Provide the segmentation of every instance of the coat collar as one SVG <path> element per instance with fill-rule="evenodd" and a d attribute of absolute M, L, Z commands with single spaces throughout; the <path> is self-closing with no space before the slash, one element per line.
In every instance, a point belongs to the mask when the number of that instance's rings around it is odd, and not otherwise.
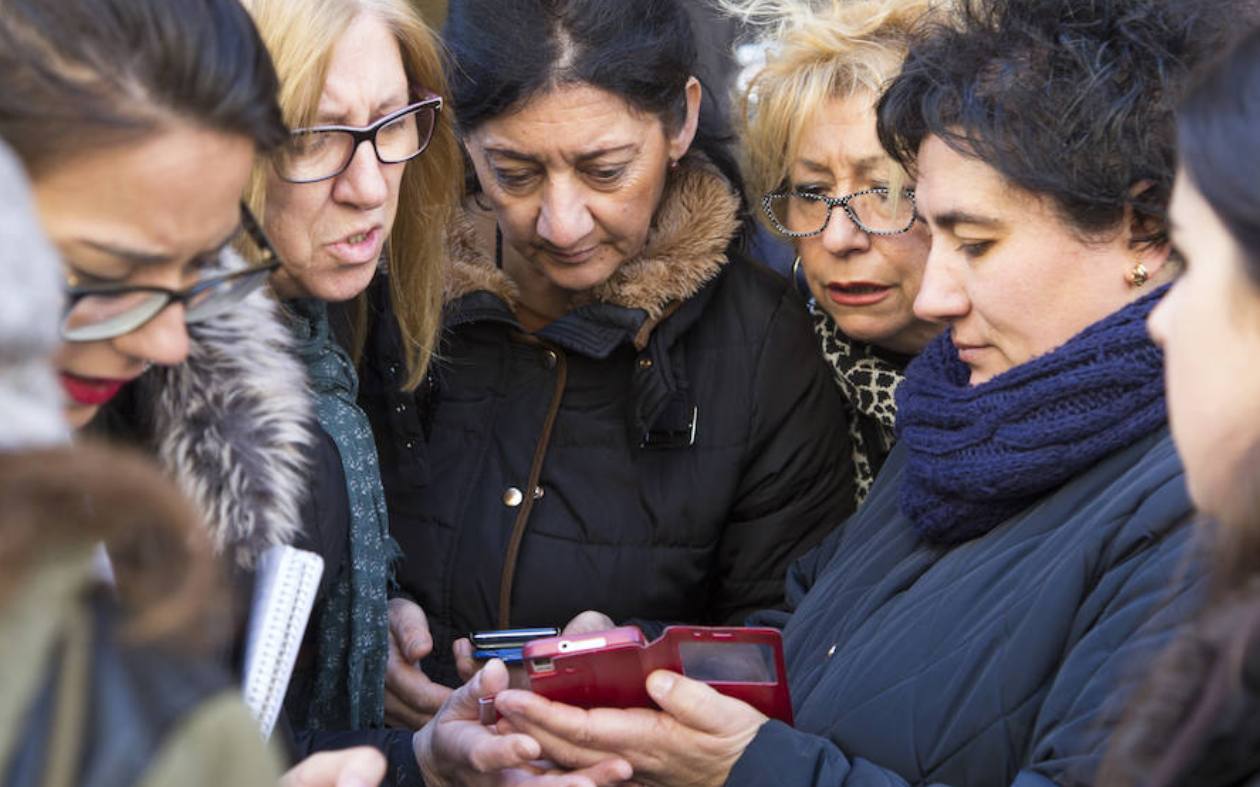
<path fill-rule="evenodd" d="M 290 542 L 302 526 L 301 510 L 308 491 L 308 457 L 313 445 L 313 414 L 304 370 L 294 353 L 292 336 L 279 317 L 277 304 L 265 289 L 250 294 L 232 310 L 208 322 L 189 326 L 190 356 L 178 367 L 155 368 L 137 382 L 139 406 L 149 411 L 143 420 L 153 431 L 147 437 L 155 447 L 162 464 L 203 513 L 215 548 L 243 567 L 250 567 L 266 547 Z M 227 255 L 226 269 L 244 266 L 239 257 Z"/>
<path fill-rule="evenodd" d="M 689 155 L 672 174 L 643 252 L 624 263 L 608 281 L 584 294 L 574 310 L 599 303 L 642 312 L 644 316 L 637 331 L 644 342 L 652 327 L 716 276 L 727 262 L 726 251 L 738 228 L 738 199 L 727 180 L 701 155 Z M 480 247 L 470 219 L 463 215 L 454 221 L 448 236 L 448 261 L 443 298 L 448 305 L 475 293 L 488 293 L 514 311 L 520 293 L 515 284 Z"/>

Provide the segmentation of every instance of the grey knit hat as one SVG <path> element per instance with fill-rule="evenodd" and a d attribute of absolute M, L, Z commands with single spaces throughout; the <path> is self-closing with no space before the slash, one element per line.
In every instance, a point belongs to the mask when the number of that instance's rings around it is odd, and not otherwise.
<path fill-rule="evenodd" d="M 45 236 L 34 209 L 24 170 L 10 149 L 0 141 L 0 451 L 8 452 L 67 443 L 71 435 L 63 413 L 63 395 L 53 372 L 51 358 L 59 343 L 58 325 L 61 313 L 63 281 L 57 254 Z"/>

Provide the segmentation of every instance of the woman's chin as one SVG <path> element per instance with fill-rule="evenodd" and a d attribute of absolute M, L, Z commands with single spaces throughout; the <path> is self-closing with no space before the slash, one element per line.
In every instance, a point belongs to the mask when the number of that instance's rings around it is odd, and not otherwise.
<path fill-rule="evenodd" d="M 77 431 L 85 427 L 96 415 L 100 408 L 96 405 L 85 405 L 71 401 L 66 403 L 64 410 L 65 419 L 69 425 L 73 430 Z"/>

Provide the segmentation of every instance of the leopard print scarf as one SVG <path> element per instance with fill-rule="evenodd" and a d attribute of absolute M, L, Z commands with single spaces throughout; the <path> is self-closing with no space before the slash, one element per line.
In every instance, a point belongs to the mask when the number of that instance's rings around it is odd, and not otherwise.
<path fill-rule="evenodd" d="M 820 340 L 823 355 L 834 370 L 836 381 L 846 402 L 856 487 L 856 501 L 859 506 L 865 499 L 876 474 L 893 446 L 896 411 L 894 393 L 904 376 L 905 363 L 898 364 L 878 355 L 870 345 L 855 341 L 844 334 L 836 323 L 812 300 L 809 307 L 814 329 Z"/>

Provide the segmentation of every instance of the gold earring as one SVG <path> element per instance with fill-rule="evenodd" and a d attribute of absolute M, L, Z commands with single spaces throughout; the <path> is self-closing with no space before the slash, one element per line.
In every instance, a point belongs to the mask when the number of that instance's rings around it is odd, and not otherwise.
<path fill-rule="evenodd" d="M 1127 273 L 1125 278 L 1130 285 L 1136 288 L 1142 288 L 1149 280 L 1150 276 L 1148 271 L 1142 262 L 1137 262 Z"/>

